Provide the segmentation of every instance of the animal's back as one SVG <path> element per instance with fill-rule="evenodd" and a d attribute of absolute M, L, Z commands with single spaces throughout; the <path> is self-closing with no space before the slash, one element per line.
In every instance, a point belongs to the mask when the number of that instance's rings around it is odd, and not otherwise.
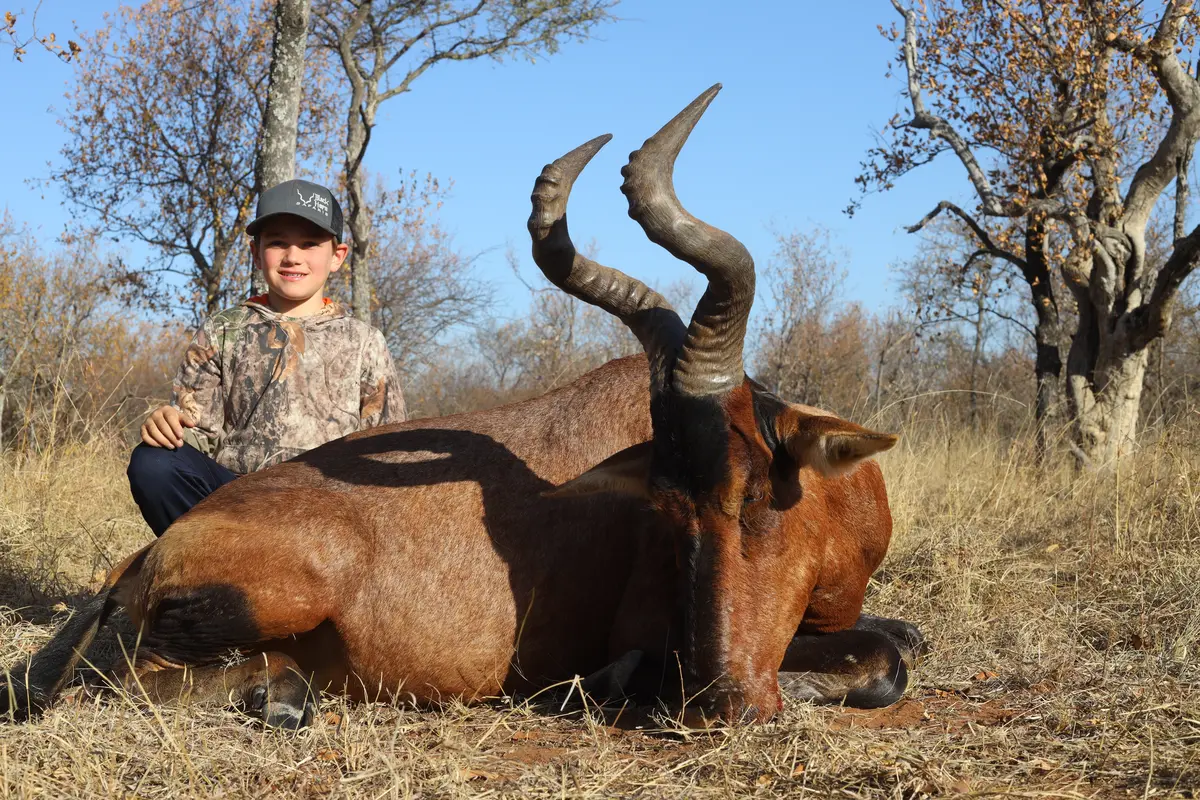
<path fill-rule="evenodd" d="M 332 442 L 288 462 L 227 484 L 173 527 L 163 541 L 191 539 L 210 552 L 241 550 L 253 535 L 275 535 L 289 557 L 307 562 L 317 574 L 344 548 L 354 568 L 334 570 L 344 600 L 332 614 L 352 667 L 361 676 L 389 684 L 400 677 L 420 697 L 420 685 L 445 695 L 485 693 L 520 687 L 522 674 L 533 682 L 604 664 L 607 636 L 634 553 L 633 538 L 647 516 L 635 501 L 614 497 L 550 499 L 541 495 L 622 449 L 650 438 L 646 359 L 636 356 L 611 362 L 558 391 L 535 399 L 482 412 L 384 426 Z M 247 520 L 258 509 L 299 509 L 291 526 L 285 513 Z M 520 637 L 530 641 L 563 643 L 542 653 L 520 647 Z M 213 526 L 213 513 L 225 520 L 231 511 L 244 522 Z M 566 636 L 567 631 L 597 629 L 596 636 Z"/>

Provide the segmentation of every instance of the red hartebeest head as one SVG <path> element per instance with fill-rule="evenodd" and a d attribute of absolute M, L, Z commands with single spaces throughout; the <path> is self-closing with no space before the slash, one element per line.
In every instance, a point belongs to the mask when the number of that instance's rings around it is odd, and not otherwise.
<path fill-rule="evenodd" d="M 560 488 L 556 494 L 571 495 L 613 490 L 642 495 L 659 514 L 674 541 L 680 580 L 679 601 L 684 633 L 680 645 L 686 688 L 700 695 L 700 705 L 727 719 L 768 718 L 781 706 L 776 671 L 804 613 L 808 589 L 814 580 L 806 566 L 816 562 L 799 530 L 805 523 L 799 471 L 806 466 L 827 477 L 852 469 L 863 459 L 890 448 L 898 438 L 778 400 L 745 376 L 743 362 L 744 339 L 755 288 L 754 260 L 736 238 L 693 217 L 678 203 L 672 181 L 674 162 L 689 134 L 719 90 L 719 84 L 706 91 L 635 152 L 622 172 L 630 215 L 652 240 L 705 275 L 709 283 L 687 327 L 661 296 L 636 280 L 577 254 L 570 241 L 565 214 L 570 188 L 582 169 L 611 136 L 595 138 L 545 168 L 535 187 L 530 224 L 535 260 L 552 282 L 566 291 L 621 318 L 639 339 L 650 361 L 652 441 L 626 449 Z"/>

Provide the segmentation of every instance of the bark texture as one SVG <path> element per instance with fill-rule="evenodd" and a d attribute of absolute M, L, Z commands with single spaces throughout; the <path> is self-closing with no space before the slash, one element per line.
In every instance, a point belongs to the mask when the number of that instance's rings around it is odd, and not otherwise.
<path fill-rule="evenodd" d="M 309 0 L 276 0 L 273 46 L 258 176 L 260 189 L 266 189 L 295 177 L 295 166 L 299 117 L 302 94 L 310 10 Z"/>
<path fill-rule="evenodd" d="M 277 0 L 275 8 L 273 45 L 266 105 L 256 181 L 259 192 L 295 177 L 297 142 L 310 13 L 310 0 Z M 252 294 L 259 294 L 267 290 L 261 274 L 255 269 L 252 273 Z"/>

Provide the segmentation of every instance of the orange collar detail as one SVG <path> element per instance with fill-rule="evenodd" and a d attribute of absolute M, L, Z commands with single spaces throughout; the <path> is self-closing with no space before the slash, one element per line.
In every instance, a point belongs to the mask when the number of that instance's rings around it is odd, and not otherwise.
<path fill-rule="evenodd" d="M 270 308 L 269 299 L 269 294 L 262 294 L 260 295 L 252 296 L 248 298 L 247 302 L 256 303 Z M 333 303 L 332 299 L 328 297 L 323 297 L 323 306 L 327 306 Z"/>

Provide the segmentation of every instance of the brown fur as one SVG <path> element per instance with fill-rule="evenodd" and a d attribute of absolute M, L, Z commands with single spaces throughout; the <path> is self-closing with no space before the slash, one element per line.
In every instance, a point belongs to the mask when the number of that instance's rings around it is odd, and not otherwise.
<path fill-rule="evenodd" d="M 160 603 L 193 587 L 226 584 L 243 591 L 261 641 L 243 643 L 246 650 L 280 649 L 280 644 L 317 683 L 365 699 L 385 695 L 427 701 L 456 696 L 470 699 L 535 688 L 596 669 L 626 650 L 641 649 L 669 661 L 678 631 L 671 631 L 678 580 L 671 541 L 643 501 L 615 493 L 573 498 L 543 497 L 543 493 L 650 435 L 646 361 L 637 356 L 613 362 L 544 397 L 485 412 L 388 426 L 357 434 L 227 485 L 179 520 L 148 552 L 139 570 L 124 575 L 119 598 L 151 635 Z M 748 385 L 729 399 L 735 466 L 717 504 L 700 512 L 730 519 L 719 541 L 712 603 L 733 608 L 714 667 L 738 685 L 738 700 L 766 719 L 780 704 L 776 673 L 796 628 L 824 632 L 849 628 L 858 617 L 867 580 L 886 550 L 891 524 L 879 468 L 871 462 L 835 480 L 801 468 L 802 499 L 788 510 L 771 509 L 768 450 L 754 423 Z M 750 534 L 742 537 L 737 515 L 748 484 L 757 484 L 758 500 L 745 509 Z M 783 536 L 754 535 L 782 525 Z"/>

